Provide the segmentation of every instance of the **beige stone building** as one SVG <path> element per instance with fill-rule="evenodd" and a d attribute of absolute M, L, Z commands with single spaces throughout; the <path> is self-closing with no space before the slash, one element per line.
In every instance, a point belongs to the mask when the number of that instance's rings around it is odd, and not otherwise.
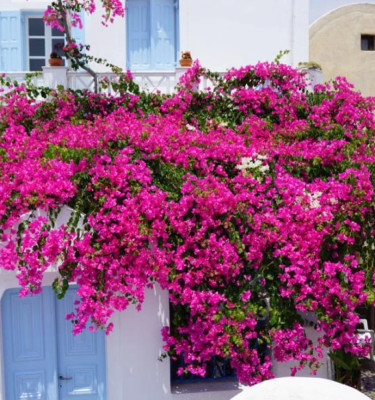
<path fill-rule="evenodd" d="M 328 81 L 338 76 L 345 76 L 363 95 L 370 96 L 375 96 L 375 4 L 369 4 L 363 3 L 344 6 L 332 11 L 315 21 L 310 27 L 310 60 L 319 63 L 323 70 L 323 77 L 324 81 Z"/>

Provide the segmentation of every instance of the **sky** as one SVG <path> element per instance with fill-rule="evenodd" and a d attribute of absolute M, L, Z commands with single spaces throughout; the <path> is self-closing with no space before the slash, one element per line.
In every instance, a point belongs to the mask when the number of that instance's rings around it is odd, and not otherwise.
<path fill-rule="evenodd" d="M 360 3 L 368 3 L 375 4 L 375 0 L 366 0 L 362 1 L 350 0 L 310 0 L 310 24 L 312 23 L 321 16 L 341 6 L 349 4 Z"/>

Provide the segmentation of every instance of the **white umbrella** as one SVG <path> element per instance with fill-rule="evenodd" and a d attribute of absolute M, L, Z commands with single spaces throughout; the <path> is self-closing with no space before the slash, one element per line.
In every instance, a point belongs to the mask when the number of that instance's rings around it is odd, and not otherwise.
<path fill-rule="evenodd" d="M 369 400 L 369 398 L 360 392 L 350 387 L 327 379 L 308 377 L 286 377 L 282 378 L 278 378 L 266 381 L 251 387 L 246 387 L 244 391 L 232 398 L 231 400 Z"/>

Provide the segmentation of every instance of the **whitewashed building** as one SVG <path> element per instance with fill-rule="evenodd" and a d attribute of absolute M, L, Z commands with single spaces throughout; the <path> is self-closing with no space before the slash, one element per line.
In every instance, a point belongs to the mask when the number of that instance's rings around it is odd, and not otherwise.
<path fill-rule="evenodd" d="M 81 16 L 84 22 L 84 30 L 74 29 L 73 35 L 79 42 L 91 45 L 91 55 L 105 57 L 110 62 L 122 68 L 145 73 L 175 71 L 181 51 L 190 51 L 194 59 L 199 59 L 202 65 L 216 71 L 223 71 L 233 66 L 241 66 L 274 59 L 280 50 L 290 50 L 289 54 L 283 58 L 283 62 L 295 65 L 308 59 L 308 0 L 233 0 L 229 2 L 224 0 L 125 0 L 127 9 L 125 20 L 120 18 L 108 28 L 101 25 L 101 13 Z M 43 11 L 51 1 L 45 0 L 0 0 L 0 72 L 13 72 L 41 70 L 47 64 L 50 53 L 57 50 L 63 42 L 61 31 L 44 26 L 41 19 Z M 95 66 L 96 71 L 104 71 L 104 66 Z"/>
<path fill-rule="evenodd" d="M 229 400 L 242 391 L 235 379 L 221 379 L 220 374 L 215 374 L 206 380 L 191 382 L 174 382 L 171 378 L 170 360 L 158 361 L 162 351 L 161 328 L 169 323 L 169 294 L 157 287 L 147 292 L 142 312 L 131 308 L 113 317 L 114 331 L 107 337 L 99 333 L 85 333 L 73 338 L 70 325 L 63 317 L 73 306 L 75 295 L 73 287 L 64 301 L 57 301 L 49 287 L 58 273 L 52 269 L 46 274 L 43 294 L 19 300 L 16 274 L 0 270 L 0 400 L 19 400 L 23 399 L 56 400 L 78 399 L 85 400 Z M 228 68 L 274 59 L 280 50 L 291 50 L 283 61 L 293 65 L 308 59 L 308 0 L 134 0 L 127 0 L 127 15 L 125 20 L 119 19 L 109 28 L 101 27 L 99 14 L 84 17 L 84 30 L 73 32 L 78 41 L 91 44 L 93 55 L 104 57 L 123 68 L 131 69 L 139 77 L 155 74 L 175 74 L 180 51 L 190 51 L 203 65 L 221 72 Z M 0 0 L 0 71 L 20 74 L 25 71 L 40 70 L 47 62 L 49 55 L 62 41 L 61 33 L 41 24 L 43 11 L 49 2 L 36 0 Z M 274 371 L 277 376 L 289 375 L 289 366 L 276 365 Z M 318 376 L 327 377 L 331 374 L 326 363 L 318 372 Z M 63 212 L 58 223 L 63 223 L 69 217 Z"/>

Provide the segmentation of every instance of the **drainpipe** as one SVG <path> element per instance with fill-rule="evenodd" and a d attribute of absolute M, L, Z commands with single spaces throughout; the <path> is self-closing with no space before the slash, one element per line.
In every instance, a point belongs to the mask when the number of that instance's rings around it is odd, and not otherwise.
<path fill-rule="evenodd" d="M 295 7 L 296 5 L 295 0 L 291 0 L 291 35 L 290 54 L 290 62 L 292 66 L 294 65 L 295 55 L 294 56 L 295 46 Z"/>
<path fill-rule="evenodd" d="M 188 0 L 180 0 L 179 3 L 179 8 L 180 16 L 182 17 L 179 22 L 180 22 L 180 28 L 183 27 L 183 34 L 181 30 L 181 32 L 183 37 L 180 36 L 180 51 L 192 51 L 194 50 L 190 48 L 190 1 Z"/>
<path fill-rule="evenodd" d="M 71 10 L 69 9 L 66 14 L 67 29 L 67 33 L 68 37 L 72 37 L 72 31 L 71 14 Z M 71 68 L 71 61 L 68 57 L 67 60 L 67 65 L 69 71 Z M 66 1 L 67 6 L 69 6 L 71 5 L 71 1 L 69 0 Z"/>
<path fill-rule="evenodd" d="M 178 65 L 178 63 L 180 51 L 180 17 L 179 0 L 174 0 L 174 7 L 175 13 L 174 11 L 175 23 L 175 34 L 174 32 L 175 38 L 175 56 L 176 68 Z"/>

